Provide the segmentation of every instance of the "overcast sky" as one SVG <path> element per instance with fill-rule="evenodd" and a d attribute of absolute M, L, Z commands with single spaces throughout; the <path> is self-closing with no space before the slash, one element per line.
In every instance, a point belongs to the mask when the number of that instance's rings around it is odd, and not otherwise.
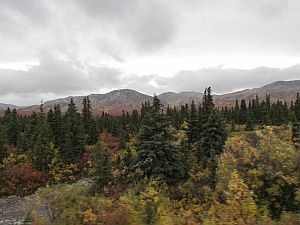
<path fill-rule="evenodd" d="M 0 0 L 0 102 L 20 105 L 39 104 L 41 99 L 47 100 L 70 95 L 84 95 L 92 93 L 103 93 L 114 89 L 131 88 L 150 95 L 167 91 L 203 91 L 204 87 L 210 85 L 216 94 L 260 86 L 278 80 L 300 79 L 300 0 L 294 0 Z"/>

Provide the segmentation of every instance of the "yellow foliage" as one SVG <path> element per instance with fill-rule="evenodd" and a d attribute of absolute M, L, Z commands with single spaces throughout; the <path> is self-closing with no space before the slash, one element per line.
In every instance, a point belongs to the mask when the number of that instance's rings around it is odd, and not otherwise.
<path fill-rule="evenodd" d="M 10 153 L 7 157 L 3 159 L 3 168 L 5 168 L 7 170 L 11 169 L 13 166 L 25 163 L 29 163 L 29 160 L 26 154 L 20 154 Z"/>
<path fill-rule="evenodd" d="M 74 182 L 76 179 L 76 173 L 77 175 L 80 171 L 80 170 L 77 164 L 64 164 L 61 160 L 57 149 L 55 149 L 54 152 L 53 157 L 50 164 L 49 165 L 49 174 L 54 182 L 54 183 L 69 182 Z"/>
<path fill-rule="evenodd" d="M 208 218 L 204 220 L 204 224 L 217 224 L 228 225 L 237 224 L 241 225 L 245 224 L 257 224 L 259 216 L 257 208 L 255 202 L 252 197 L 252 193 L 244 182 L 244 181 L 240 179 L 238 172 L 234 170 L 231 175 L 231 179 L 228 186 L 228 191 L 225 192 L 226 200 L 226 204 L 222 204 L 216 201 L 214 203 L 208 213 Z"/>
<path fill-rule="evenodd" d="M 218 161 L 218 170 L 217 174 L 218 180 L 216 191 L 221 194 L 227 189 L 233 172 L 237 170 L 245 183 L 255 193 L 254 197 L 256 200 L 262 198 L 267 198 L 269 201 L 261 201 L 260 207 L 264 207 L 273 204 L 272 208 L 278 210 L 279 213 L 284 207 L 282 201 L 283 196 L 292 196 L 291 194 L 295 188 L 299 185 L 299 172 L 297 172 L 297 154 L 289 136 L 287 135 L 291 135 L 289 127 L 266 127 L 265 129 L 252 132 L 243 132 L 230 138 L 226 143 L 224 152 L 220 157 Z M 287 203 L 293 200 L 285 200 Z"/>
<path fill-rule="evenodd" d="M 97 218 L 98 217 L 94 214 L 92 209 L 90 208 L 88 209 L 82 213 L 82 220 L 83 224 L 88 225 L 96 224 Z"/>

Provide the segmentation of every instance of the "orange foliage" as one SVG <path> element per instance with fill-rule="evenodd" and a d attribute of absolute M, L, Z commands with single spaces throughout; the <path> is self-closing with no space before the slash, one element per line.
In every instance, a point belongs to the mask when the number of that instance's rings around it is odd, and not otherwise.
<path fill-rule="evenodd" d="M 105 225 L 123 225 L 128 224 L 128 217 L 129 213 L 127 209 L 123 207 L 116 209 L 115 211 L 111 211 L 111 212 L 107 211 L 103 212 L 102 216 L 101 214 L 101 219 Z"/>
<path fill-rule="evenodd" d="M 13 166 L 10 170 L 4 172 L 3 176 L 2 191 L 7 192 L 7 194 L 12 194 L 21 195 L 33 193 L 37 188 L 41 187 L 46 185 L 48 179 L 47 174 L 44 173 L 34 169 L 31 165 L 27 163 L 17 165 Z"/>
<path fill-rule="evenodd" d="M 112 134 L 107 132 L 103 132 L 100 136 L 101 141 L 104 143 L 107 150 L 109 154 L 115 153 L 115 152 L 119 150 L 119 141 L 117 137 L 116 137 Z"/>

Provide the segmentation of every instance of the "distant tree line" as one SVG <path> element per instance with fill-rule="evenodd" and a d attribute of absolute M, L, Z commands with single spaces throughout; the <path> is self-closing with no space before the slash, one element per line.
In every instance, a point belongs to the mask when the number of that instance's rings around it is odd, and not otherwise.
<path fill-rule="evenodd" d="M 193 100 L 190 105 L 186 104 L 177 109 L 176 107 L 169 107 L 163 109 L 158 97 L 154 96 L 153 105 L 148 102 L 143 103 L 140 111 L 134 109 L 132 113 L 123 111 L 121 116 L 111 115 L 105 112 L 97 116 L 93 116 L 91 111 L 92 107 L 89 98 L 85 97 L 82 102 L 83 106 L 82 112 L 79 113 L 72 99 L 69 104 L 66 112 L 62 113 L 60 106 L 56 105 L 46 113 L 41 109 L 39 113 L 33 112 L 31 116 L 23 115 L 18 115 L 16 109 L 7 109 L 4 115 L 0 120 L 0 159 L 2 159 L 8 154 L 4 144 L 15 147 L 17 152 L 22 153 L 30 152 L 30 155 L 35 159 L 37 168 L 47 171 L 47 166 L 41 166 L 47 162 L 47 154 L 44 154 L 51 144 L 58 149 L 64 163 L 77 162 L 85 150 L 85 145 L 92 145 L 97 143 L 100 133 L 108 132 L 118 137 L 120 148 L 124 149 L 130 136 L 138 135 L 142 140 L 143 131 L 147 137 L 151 134 L 151 130 L 145 131 L 150 124 L 162 125 L 161 128 L 171 126 L 179 131 L 186 122 L 186 129 L 188 136 L 188 142 L 189 148 L 196 143 L 198 147 L 198 158 L 211 157 L 201 152 L 204 147 L 214 148 L 215 154 L 219 152 L 225 136 L 220 134 L 219 141 L 214 141 L 215 144 L 209 143 L 209 137 L 204 137 L 220 129 L 226 124 L 230 126 L 233 131 L 237 125 L 245 125 L 245 130 L 253 130 L 255 126 L 293 124 L 294 133 L 300 133 L 300 97 L 298 92 L 295 101 L 288 104 L 279 100 L 271 102 L 270 95 L 266 95 L 265 99 L 261 101 L 258 97 L 247 102 L 243 99 L 239 102 L 237 99 L 235 106 L 229 107 L 215 108 L 212 97 L 210 88 L 207 88 L 204 94 L 203 101 L 197 105 Z M 156 126 L 155 134 L 158 131 Z"/>

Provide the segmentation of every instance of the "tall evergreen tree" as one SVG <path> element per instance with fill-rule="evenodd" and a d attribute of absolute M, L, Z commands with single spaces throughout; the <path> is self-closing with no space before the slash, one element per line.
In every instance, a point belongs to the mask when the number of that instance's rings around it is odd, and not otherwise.
<path fill-rule="evenodd" d="M 247 107 L 245 99 L 243 99 L 241 100 L 240 113 L 240 120 L 241 124 L 245 124 L 246 123 L 247 111 Z"/>
<path fill-rule="evenodd" d="M 236 101 L 234 111 L 234 120 L 236 124 L 240 124 L 241 123 L 240 116 L 240 109 L 238 100 L 236 98 Z"/>
<path fill-rule="evenodd" d="M 199 108 L 199 133 L 200 135 L 206 130 L 203 130 L 203 126 L 206 122 L 208 119 L 210 115 L 214 110 L 214 104 L 211 89 L 211 87 L 209 87 L 205 89 L 203 98 L 202 103 L 202 108 Z"/>
<path fill-rule="evenodd" d="M 205 168 L 209 168 L 211 172 L 211 183 L 213 187 L 215 183 L 215 176 L 217 164 L 216 161 L 216 157 L 223 152 L 223 147 L 227 138 L 227 133 L 225 129 L 224 123 L 224 119 L 222 118 L 220 114 L 214 107 L 213 99 L 211 95 L 211 89 L 209 88 L 205 90 L 203 101 L 202 103 L 203 107 L 203 113 L 204 113 L 202 118 L 206 118 L 206 120 L 202 119 L 200 138 L 197 144 L 196 149 L 196 155 L 199 163 Z"/>
<path fill-rule="evenodd" d="M 98 140 L 98 131 L 97 129 L 96 122 L 92 116 L 91 108 L 91 104 L 88 96 L 83 98 L 83 103 L 82 116 L 83 126 L 85 131 L 86 139 L 87 144 L 92 145 L 92 144 L 96 144 Z"/>
<path fill-rule="evenodd" d="M 47 126 L 46 118 L 43 112 L 41 111 L 39 115 L 38 122 L 38 133 L 36 142 L 34 146 L 34 150 L 33 163 L 36 169 L 46 172 L 49 170 L 48 165 L 50 162 L 50 156 L 49 158 L 50 152 L 50 141 L 49 132 Z"/>
<path fill-rule="evenodd" d="M 191 105 L 190 110 L 188 122 L 188 137 L 189 143 L 190 145 L 196 142 L 198 137 L 199 129 L 199 123 L 198 121 L 197 110 L 193 99 Z"/>
<path fill-rule="evenodd" d="M 60 150 L 62 157 L 63 161 L 66 163 L 73 163 L 80 159 L 80 158 L 84 152 L 85 148 L 84 127 L 83 129 L 82 120 L 80 114 L 78 113 L 74 102 L 72 98 L 71 99 L 69 106 L 68 104 L 68 109 L 64 116 L 63 121 L 63 131 L 62 146 Z"/>
<path fill-rule="evenodd" d="M 249 99 L 247 114 L 246 125 L 245 130 L 248 131 L 252 131 L 254 128 L 254 117 L 252 107 L 252 103 Z"/>
<path fill-rule="evenodd" d="M 185 172 L 184 164 L 182 162 L 180 153 L 174 142 L 174 138 L 169 129 L 169 123 L 164 115 L 160 113 L 161 105 L 160 101 L 157 96 L 154 96 L 153 103 L 152 105 L 147 105 L 144 112 L 144 117 L 142 121 L 142 125 L 138 134 L 136 146 L 137 150 L 137 155 L 132 164 L 132 169 L 142 171 L 142 177 L 155 178 L 160 178 L 170 183 L 174 182 L 183 176 Z"/>
<path fill-rule="evenodd" d="M 52 136 L 52 141 L 55 147 L 61 147 L 62 143 L 62 114 L 60 106 L 57 104 L 56 105 L 55 103 L 54 110 L 51 109 L 48 113 L 47 118 L 47 122 L 50 130 L 51 138 Z"/>
<path fill-rule="evenodd" d="M 217 111 L 213 111 L 210 115 L 207 121 L 203 126 L 203 130 L 206 131 L 202 133 L 202 137 L 199 144 L 197 151 L 197 156 L 198 160 L 204 168 L 208 168 L 211 173 L 211 184 L 214 188 L 216 180 L 215 180 L 217 164 L 217 159 L 216 157 L 222 153 L 225 142 L 227 138 L 227 133 L 224 126 L 223 120 Z"/>
<path fill-rule="evenodd" d="M 214 109 L 214 104 L 212 94 L 211 87 L 209 87 L 205 89 L 202 105 L 203 105 L 203 108 L 206 114 L 209 115 Z"/>
<path fill-rule="evenodd" d="M 297 93 L 296 100 L 294 106 L 294 113 L 297 120 L 298 121 L 300 121 L 300 97 L 299 93 Z"/>
<path fill-rule="evenodd" d="M 5 135 L 5 131 L 4 126 L 3 127 L 0 123 L 0 164 L 1 164 L 3 159 L 7 156 L 8 156 L 8 152 L 4 145 L 8 143 L 7 142 Z"/>
<path fill-rule="evenodd" d="M 100 191 L 106 186 L 107 186 L 112 179 L 112 171 L 111 164 L 108 153 L 105 149 L 102 142 L 97 142 L 96 147 L 96 172 L 96 176 L 95 191 Z"/>
<path fill-rule="evenodd" d="M 8 139 L 8 143 L 15 146 L 16 147 L 17 145 L 19 133 L 18 117 L 16 109 L 13 109 L 10 116 L 7 133 Z"/>

